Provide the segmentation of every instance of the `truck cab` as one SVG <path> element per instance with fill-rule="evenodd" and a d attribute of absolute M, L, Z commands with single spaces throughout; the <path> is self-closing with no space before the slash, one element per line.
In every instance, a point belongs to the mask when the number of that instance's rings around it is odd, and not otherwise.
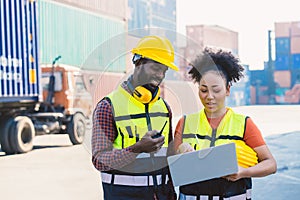
<path fill-rule="evenodd" d="M 61 64 L 56 66 L 52 65 L 41 65 L 41 82 L 43 90 L 43 100 L 40 105 L 40 112 L 35 114 L 41 119 L 43 115 L 48 121 L 48 126 L 43 125 L 43 129 L 35 129 L 42 134 L 47 133 L 67 133 L 70 139 L 73 144 L 80 144 L 83 142 L 87 125 L 91 123 L 92 107 L 92 96 L 88 91 L 81 72 L 80 68 L 68 65 Z M 51 87 L 49 87 L 51 75 L 54 75 L 54 83 L 52 87 L 53 92 L 49 90 Z M 53 113 L 57 113 L 58 119 L 53 121 L 47 118 L 52 116 Z M 59 125 L 54 126 L 59 121 Z M 43 120 L 44 124 L 45 120 Z"/>
<path fill-rule="evenodd" d="M 54 68 L 54 74 L 55 80 L 54 89 L 54 93 L 52 101 L 53 107 L 58 111 L 62 111 L 64 115 L 69 116 L 79 113 L 87 117 L 85 118 L 90 118 L 92 113 L 92 96 L 88 91 L 85 83 L 80 69 L 76 67 L 67 65 L 60 64 Z M 49 94 L 48 90 L 49 88 L 49 81 L 52 71 L 52 65 L 41 65 L 42 74 L 41 75 L 41 79 L 43 91 L 43 101 L 45 105 L 45 103 Z"/>
<path fill-rule="evenodd" d="M 81 70 L 77 67 L 62 64 L 58 65 L 45 64 L 39 66 L 41 74 L 39 79 L 40 93 L 40 100 L 35 102 L 31 102 L 30 106 L 24 106 L 25 101 L 19 101 L 13 104 L 12 103 L 6 104 L 7 106 L 16 105 L 12 108 L 7 107 L 7 111 L 3 110 L 1 117 L 0 127 L 3 131 L 0 135 L 1 149 L 8 154 L 20 153 L 24 153 L 32 150 L 34 137 L 38 135 L 53 134 L 68 134 L 68 135 L 73 145 L 80 144 L 84 141 L 85 134 L 88 126 L 91 122 L 92 108 L 92 97 L 86 87 Z"/>

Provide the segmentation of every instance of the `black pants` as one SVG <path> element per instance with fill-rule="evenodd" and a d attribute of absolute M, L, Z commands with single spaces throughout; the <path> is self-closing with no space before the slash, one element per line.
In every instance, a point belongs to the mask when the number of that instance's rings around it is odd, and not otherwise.
<path fill-rule="evenodd" d="M 175 199 L 175 195 L 174 190 L 170 185 L 162 185 L 158 186 L 155 190 L 153 186 L 140 186 L 132 187 L 134 186 L 113 185 L 105 183 L 102 183 L 103 186 L 104 200 L 152 200 L 154 199 L 154 195 L 155 193 L 159 200 L 170 200 Z"/>

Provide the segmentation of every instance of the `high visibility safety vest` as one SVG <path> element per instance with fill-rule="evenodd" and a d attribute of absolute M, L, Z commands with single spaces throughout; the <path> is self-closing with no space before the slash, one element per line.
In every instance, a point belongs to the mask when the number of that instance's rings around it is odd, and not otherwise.
<path fill-rule="evenodd" d="M 243 140 L 245 129 L 247 116 L 235 113 L 231 108 L 226 108 L 228 109 L 225 115 L 219 125 L 217 129 L 212 129 L 208 121 L 205 113 L 203 108 L 200 112 L 185 116 L 182 138 L 182 141 L 188 143 L 196 150 L 229 143 L 235 140 Z M 250 196 L 252 184 L 250 178 L 241 179 L 235 182 L 230 182 L 222 178 L 217 178 L 209 180 L 200 182 L 186 186 L 181 186 L 179 191 L 183 194 L 195 196 L 201 196 L 205 195 L 212 196 L 216 196 L 224 198 L 232 197 L 237 195 L 244 194 L 245 198 L 241 199 L 251 199 L 251 194 Z"/>
<path fill-rule="evenodd" d="M 228 110 L 219 125 L 217 129 L 212 129 L 208 121 L 205 113 L 203 108 L 200 112 L 188 115 L 185 118 L 183 133 L 183 142 L 191 143 L 189 144 L 197 150 L 210 147 L 228 143 L 234 140 L 243 140 L 243 137 L 245 129 L 246 116 L 240 114 L 234 113 L 231 108 L 227 108 Z"/>
<path fill-rule="evenodd" d="M 141 103 L 120 86 L 119 85 L 118 89 L 107 96 L 111 101 L 113 108 L 113 113 L 116 126 L 118 133 L 117 137 L 114 142 L 113 147 L 117 149 L 122 149 L 130 146 L 136 143 L 144 136 L 147 131 L 154 130 L 160 131 L 165 123 L 167 123 L 162 133 L 165 138 L 165 142 L 160 150 L 154 154 L 142 153 L 138 155 L 136 161 L 124 169 L 127 172 L 132 172 L 133 174 L 154 171 L 167 166 L 166 159 L 167 150 L 169 139 L 169 130 L 170 122 L 168 109 L 164 101 L 160 98 L 156 101 L 152 103 L 146 104 Z"/>

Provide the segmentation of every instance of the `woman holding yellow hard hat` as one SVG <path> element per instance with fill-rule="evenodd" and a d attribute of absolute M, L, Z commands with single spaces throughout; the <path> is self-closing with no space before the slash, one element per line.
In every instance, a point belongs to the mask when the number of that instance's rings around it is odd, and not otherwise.
<path fill-rule="evenodd" d="M 199 97 L 204 107 L 198 112 L 184 116 L 179 120 L 175 131 L 174 142 L 175 150 L 180 153 L 211 147 L 233 142 L 236 144 L 236 150 L 239 168 L 238 173 L 223 177 L 217 178 L 183 186 L 179 188 L 180 193 L 179 198 L 184 200 L 223 199 L 227 199 L 242 200 L 251 199 L 251 187 L 252 189 L 251 177 L 262 177 L 276 172 L 277 165 L 262 136 L 260 131 L 255 124 L 249 117 L 236 113 L 230 108 L 225 106 L 225 99 L 230 93 L 231 84 L 240 80 L 243 76 L 243 66 L 239 63 L 239 59 L 230 53 L 221 50 L 215 51 L 207 48 L 191 63 L 192 68 L 189 72 L 194 82 L 199 84 Z"/>

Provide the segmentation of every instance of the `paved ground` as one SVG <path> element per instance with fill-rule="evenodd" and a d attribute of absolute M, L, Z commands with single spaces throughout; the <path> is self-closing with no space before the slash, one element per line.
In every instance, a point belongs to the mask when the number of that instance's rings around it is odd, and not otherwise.
<path fill-rule="evenodd" d="M 241 107 L 234 109 L 240 112 L 247 113 L 256 123 L 261 130 L 269 147 L 277 162 L 278 169 L 276 174 L 261 178 L 253 178 L 253 200 L 282 200 L 284 199 L 295 200 L 299 199 L 300 193 L 300 146 L 299 148 L 300 140 L 300 105 L 296 106 L 261 106 Z"/>
<path fill-rule="evenodd" d="M 102 194 L 100 180 L 98 173 L 93 167 L 90 161 L 90 152 L 89 137 L 89 133 L 84 145 L 72 146 L 66 135 L 51 135 L 36 137 L 34 150 L 26 154 L 12 155 L 6 157 L 5 153 L 0 151 L 0 199 L 17 200 L 46 200 L 50 199 L 61 200 L 91 200 L 102 199 Z M 254 200 L 267 200 L 265 199 L 279 200 L 286 199 L 293 200 L 299 199 L 300 193 L 300 149 L 298 145 L 300 142 L 300 106 L 257 106 L 241 107 L 235 108 L 236 111 L 250 115 L 260 128 L 267 142 L 278 163 L 278 173 L 267 177 L 254 179 L 253 194 Z"/>
<path fill-rule="evenodd" d="M 90 161 L 90 155 L 84 145 L 72 146 L 67 135 L 48 135 L 46 136 L 40 136 L 36 137 L 34 150 L 26 154 L 5 156 L 3 152 L 0 152 L 0 199 L 7 200 L 91 200 L 102 199 L 102 194 L 100 180 L 98 173 L 93 167 Z"/>
<path fill-rule="evenodd" d="M 253 194 L 254 200 L 265 200 L 269 199 L 276 200 L 285 200 L 283 199 L 295 200 L 299 199 L 300 193 L 300 150 L 299 146 L 300 142 L 300 130 L 295 132 L 286 133 L 278 135 L 268 136 L 266 140 L 277 162 L 278 168 L 277 173 L 263 178 L 259 178 L 253 179 Z"/>

